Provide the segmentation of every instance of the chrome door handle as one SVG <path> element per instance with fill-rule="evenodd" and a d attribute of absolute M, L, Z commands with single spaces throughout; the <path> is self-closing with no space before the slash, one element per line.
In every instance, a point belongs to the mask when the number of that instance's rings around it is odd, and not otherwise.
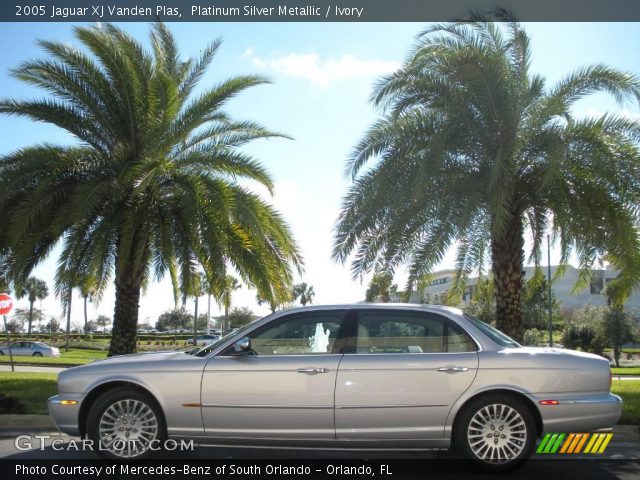
<path fill-rule="evenodd" d="M 469 370 L 467 367 L 461 367 L 457 366 L 459 367 L 441 367 L 436 370 L 439 372 L 452 373 L 456 373 L 465 372 Z"/>
<path fill-rule="evenodd" d="M 323 373 L 328 373 L 330 369 L 324 368 L 298 368 L 300 369 L 296 369 L 297 373 L 302 373 L 312 375 Z"/>

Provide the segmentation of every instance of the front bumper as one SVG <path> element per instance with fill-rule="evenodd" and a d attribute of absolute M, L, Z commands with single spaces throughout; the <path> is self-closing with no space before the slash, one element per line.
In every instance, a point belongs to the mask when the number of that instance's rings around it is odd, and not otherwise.
<path fill-rule="evenodd" d="M 57 395 L 53 396 L 48 399 L 48 407 L 49 413 L 56 426 L 62 432 L 74 436 L 79 436 L 79 418 L 80 406 L 85 394 L 65 394 L 63 395 Z"/>
<path fill-rule="evenodd" d="M 557 398 L 560 404 L 547 406 L 540 405 L 537 398 L 532 398 L 540 410 L 544 427 L 544 432 L 587 432 L 611 427 L 618 422 L 622 414 L 622 400 L 619 396 L 609 393 L 602 393 L 598 394 L 566 395 Z"/>

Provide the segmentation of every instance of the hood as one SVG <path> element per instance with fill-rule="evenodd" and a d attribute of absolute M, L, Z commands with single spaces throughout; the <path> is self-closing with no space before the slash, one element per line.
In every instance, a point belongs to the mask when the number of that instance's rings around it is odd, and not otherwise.
<path fill-rule="evenodd" d="M 115 356 L 102 359 L 83 365 L 71 368 L 74 370 L 78 369 L 101 368 L 112 368 L 118 366 L 122 366 L 134 364 L 140 364 L 147 365 L 162 361 L 169 361 L 174 360 L 179 361 L 194 358 L 184 352 L 166 351 L 160 352 L 146 352 Z"/>

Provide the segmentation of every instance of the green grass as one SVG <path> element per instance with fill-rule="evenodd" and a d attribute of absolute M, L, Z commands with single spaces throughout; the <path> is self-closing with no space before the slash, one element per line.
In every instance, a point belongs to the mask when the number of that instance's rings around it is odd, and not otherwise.
<path fill-rule="evenodd" d="M 13 357 L 15 362 L 43 365 L 80 365 L 88 363 L 95 360 L 106 358 L 107 351 L 82 349 L 70 349 L 68 353 L 61 349 L 61 357 L 40 357 L 18 356 Z M 0 363 L 9 363 L 9 355 L 0 356 Z"/>
<path fill-rule="evenodd" d="M 640 425 L 640 380 L 622 380 L 618 381 L 614 380 L 612 384 L 612 392 L 622 397 L 623 401 L 623 412 L 621 420 L 618 422 L 621 424 L 627 424 Z"/>
<path fill-rule="evenodd" d="M 57 374 L 47 373 L 15 372 L 0 372 L 0 395 L 17 400 L 20 407 L 19 411 L 10 411 L 2 413 L 46 414 L 47 412 L 47 399 L 57 393 Z"/>
<path fill-rule="evenodd" d="M 614 367 L 612 368 L 611 368 L 613 375 L 640 375 L 640 367 L 622 367 L 618 368 Z"/>

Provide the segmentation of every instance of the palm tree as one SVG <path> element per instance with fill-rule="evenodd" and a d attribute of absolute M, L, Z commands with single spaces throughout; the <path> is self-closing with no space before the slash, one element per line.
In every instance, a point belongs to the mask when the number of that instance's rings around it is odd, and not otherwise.
<path fill-rule="evenodd" d="M 225 331 L 230 328 L 229 323 L 229 318 L 228 316 L 232 301 L 232 296 L 233 292 L 241 288 L 241 284 L 239 282 L 235 277 L 231 275 L 226 275 L 225 281 L 222 292 L 210 292 L 215 295 L 219 303 L 223 306 L 224 310 L 224 324 L 222 330 Z"/>
<path fill-rule="evenodd" d="M 283 295 L 277 298 L 269 293 L 265 294 L 257 293 L 256 296 L 256 303 L 259 305 L 268 304 L 270 309 L 271 313 L 275 313 L 278 307 L 286 304 L 290 299 L 290 295 Z"/>
<path fill-rule="evenodd" d="M 27 297 L 30 305 L 28 319 L 28 336 L 31 335 L 33 316 L 35 301 L 45 299 L 49 293 L 46 282 L 40 279 L 34 277 L 30 277 L 23 283 L 16 283 L 16 294 L 19 299 Z"/>
<path fill-rule="evenodd" d="M 496 291 L 497 325 L 518 339 L 521 332 L 521 304 L 525 235 L 532 236 L 533 248 L 529 260 L 540 266 L 544 235 L 549 229 L 560 245 L 562 264 L 567 264 L 572 252 L 576 252 L 582 269 L 581 286 L 588 282 L 591 269 L 606 253 L 610 262 L 620 270 L 621 293 L 628 295 L 640 277 L 640 240 L 637 227 L 640 202 L 639 155 L 640 122 L 615 114 L 578 119 L 571 108 L 586 95 L 599 92 L 612 94 L 616 100 L 640 99 L 639 77 L 601 65 L 587 66 L 567 76 L 554 86 L 548 86 L 543 78 L 530 72 L 529 36 L 506 12 L 495 12 L 500 24 L 474 17 L 473 22 L 438 24 L 421 33 L 411 56 L 398 71 L 380 80 L 372 96 L 373 105 L 384 108 L 382 117 L 372 125 L 354 149 L 346 168 L 354 183 L 345 196 L 337 224 L 333 256 L 344 264 L 353 252 L 352 273 L 357 277 L 374 269 L 394 269 L 407 264 L 409 287 L 441 261 L 449 246 L 457 245 L 456 289 L 462 293 L 467 273 L 485 265 L 490 257 Z"/>
<path fill-rule="evenodd" d="M 78 288 L 83 299 L 84 325 L 84 331 L 87 331 L 88 317 L 88 302 L 100 302 L 104 293 L 104 291 L 107 287 L 109 278 L 100 278 L 96 272 L 78 271 L 67 272 L 63 269 L 68 265 L 63 262 L 59 267 L 56 273 L 56 290 L 59 294 L 60 290 L 65 288 L 64 284 L 67 278 L 71 283 L 71 288 Z"/>
<path fill-rule="evenodd" d="M 299 299 L 302 306 L 306 306 L 307 303 L 312 303 L 315 292 L 313 286 L 308 286 L 306 282 L 302 282 L 302 283 L 294 285 L 292 289 L 292 301 Z"/>
<path fill-rule="evenodd" d="M 252 179 L 272 190 L 273 183 L 266 169 L 255 159 L 237 149 L 255 139 L 279 136 L 254 122 L 233 120 L 220 109 L 229 99 L 251 87 L 267 83 L 261 76 L 238 76 L 193 93 L 222 42 L 215 40 L 195 59 L 182 59 L 172 34 L 160 22 L 150 31 L 151 51 L 146 50 L 126 32 L 109 24 L 73 29 L 87 53 L 60 42 L 43 41 L 39 43 L 52 58 L 27 61 L 13 71 L 14 77 L 47 90 L 51 95 L 43 100 L 1 100 L 0 113 L 17 115 L 57 125 L 79 140 L 73 147 L 43 144 L 16 151 L 0 159 L 0 221 L 12 227 L 0 230 L 0 270 L 11 273 L 12 278 L 22 279 L 61 241 L 61 269 L 73 278 L 86 272 L 96 273 L 99 283 L 114 274 L 116 294 L 110 355 L 135 352 L 140 293 L 146 283 L 170 273 L 176 302 L 180 291 L 202 267 L 210 282 L 222 282 L 231 264 L 245 283 L 264 293 L 289 291 L 294 267 L 301 269 L 301 258 L 286 223 L 273 207 L 241 183 Z"/>
<path fill-rule="evenodd" d="M 194 338 L 194 345 L 197 345 L 198 321 L 198 314 L 199 298 L 205 294 L 207 290 L 207 279 L 204 273 L 201 272 L 196 275 L 190 277 L 190 284 L 182 286 L 183 296 L 183 310 L 186 303 L 187 297 L 194 297 L 194 303 L 193 332 Z M 207 318 L 207 329 L 209 327 Z"/>

